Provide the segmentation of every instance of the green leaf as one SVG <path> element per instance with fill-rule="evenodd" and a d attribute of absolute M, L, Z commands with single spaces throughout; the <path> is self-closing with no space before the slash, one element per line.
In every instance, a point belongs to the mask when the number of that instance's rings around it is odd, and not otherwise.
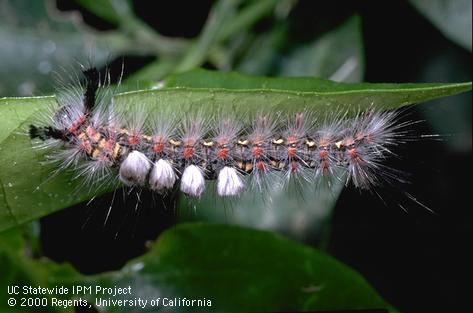
<path fill-rule="evenodd" d="M 225 22 L 229 20 L 232 20 L 236 12 L 236 8 L 241 0 L 222 0 L 215 3 L 203 28 L 199 37 L 195 43 L 191 45 L 182 59 L 176 67 L 175 71 L 182 72 L 201 66 L 205 60 L 208 52 L 214 44 L 218 42 L 218 37 Z"/>
<path fill-rule="evenodd" d="M 0 288 L 6 292 L 7 286 L 18 285 L 49 287 L 60 286 L 70 288 L 67 296 L 53 295 L 62 299 L 71 299 L 71 285 L 93 286 L 92 294 L 84 296 L 93 305 L 96 298 L 132 300 L 138 298 L 149 301 L 146 308 L 126 307 L 126 312 L 159 312 L 169 310 L 162 305 L 164 298 L 206 299 L 211 301 L 211 307 L 204 307 L 205 312 L 267 312 L 371 308 L 388 308 L 395 312 L 358 273 L 328 255 L 272 233 L 222 225 L 182 224 L 163 233 L 146 254 L 131 261 L 122 270 L 89 276 L 81 275 L 68 264 L 57 264 L 45 258 L 32 258 L 28 253 L 28 243 L 25 239 L 25 230 L 19 228 L 0 234 Z M 131 295 L 95 295 L 95 286 L 106 288 L 131 288 Z M 0 295 L 0 311 L 11 312 L 13 308 L 7 308 L 7 296 L 18 299 L 22 296 L 12 296 L 3 291 Z M 74 312 L 73 308 L 66 309 L 49 306 L 35 308 L 39 312 Z M 173 307 L 180 312 L 202 312 L 202 307 Z M 100 312 L 124 312 L 124 307 L 100 307 Z M 148 306 L 151 299 L 161 298 L 161 305 L 157 307 Z"/>
<path fill-rule="evenodd" d="M 235 72 L 221 72 L 197 69 L 184 73 L 172 75 L 165 80 L 163 88 L 196 89 L 218 90 L 225 91 L 246 92 L 258 94 L 257 91 L 271 93 L 284 93 L 289 95 L 306 96 L 310 98 L 311 108 L 324 104 L 340 105 L 354 113 L 358 110 L 350 107 L 359 103 L 361 109 L 372 104 L 380 108 L 387 109 L 395 108 L 405 105 L 417 103 L 466 91 L 471 90 L 471 82 L 452 83 L 340 83 L 315 77 L 269 77 L 245 75 Z"/>
<path fill-rule="evenodd" d="M 288 34 L 288 26 L 285 21 L 281 21 L 263 34 L 254 37 L 248 49 L 245 50 L 237 67 L 238 71 L 246 74 L 257 75 L 267 75 L 275 67 L 276 67 L 279 61 L 281 52 L 280 51 L 286 42 Z M 248 35 L 249 38 L 252 35 Z"/>
<path fill-rule="evenodd" d="M 471 83 L 433 84 L 344 84 L 313 78 L 274 78 L 254 77 L 233 73 L 223 73 L 197 70 L 180 75 L 174 76 L 164 83 L 165 88 L 157 90 L 144 90 L 119 94 L 114 97 L 116 105 L 131 108 L 138 103 L 146 110 L 172 110 L 180 117 L 184 117 L 188 112 L 198 110 L 210 114 L 227 110 L 233 112 L 244 121 L 254 112 L 265 110 L 275 112 L 291 112 L 306 109 L 321 117 L 335 110 L 347 110 L 350 114 L 373 105 L 379 108 L 389 109 L 463 92 L 471 89 Z M 32 148 L 32 143 L 26 134 L 28 125 L 34 122 L 34 117 L 47 112 L 46 108 L 54 103 L 54 97 L 39 97 L 35 98 L 0 98 L 0 231 L 62 209 L 91 198 L 95 191 L 80 186 L 80 181 L 72 179 L 73 173 L 65 171 L 53 177 L 54 165 L 42 163 L 46 151 L 39 151 Z"/>
<path fill-rule="evenodd" d="M 286 59 L 283 63 L 281 70 L 280 75 L 285 76 L 313 76 L 325 78 L 341 82 L 358 82 L 362 81 L 364 68 L 364 57 L 362 37 L 361 20 L 360 16 L 353 16 L 336 29 L 325 34 L 311 43 L 295 49 Z"/>
<path fill-rule="evenodd" d="M 53 1 L 36 1 L 19 0 L 15 1 L 2 1 L 2 8 L 0 12 L 0 95 L 29 95 L 53 91 L 53 73 L 77 63 L 91 61 L 86 59 L 94 51 L 92 59 L 96 65 L 100 67 L 109 59 L 111 54 L 119 54 L 128 49 L 126 40 L 118 32 L 95 32 L 72 15 L 59 12 L 55 7 Z"/>
<path fill-rule="evenodd" d="M 169 298 L 206 299 L 211 301 L 212 307 L 205 307 L 205 311 L 220 312 L 281 312 L 315 310 L 330 310 L 384 308 L 392 309 L 375 291 L 360 274 L 328 255 L 272 233 L 225 225 L 181 224 L 163 233 L 147 254 L 130 262 L 121 271 L 98 276 L 94 281 L 104 286 L 131 286 L 133 295 L 118 295 L 122 299 L 140 297 L 144 299 L 155 298 Z M 161 306 L 157 308 L 127 308 L 127 312 L 162 312 L 169 308 Z M 179 307 L 180 312 L 201 312 L 203 308 L 193 307 Z M 122 312 L 122 308 L 104 307 L 103 312 Z"/>
<path fill-rule="evenodd" d="M 224 41 L 230 38 L 234 35 L 243 32 L 248 31 L 250 27 L 260 20 L 265 16 L 269 15 L 273 12 L 275 7 L 283 1 L 277 0 L 261 0 L 257 1 L 249 2 L 245 7 L 238 11 L 238 14 L 232 19 L 230 19 L 224 24 L 222 29 L 219 33 L 219 40 Z"/>
<path fill-rule="evenodd" d="M 33 244 L 26 239 L 31 236 L 29 229 L 25 227 L 13 229 L 0 235 L 0 267 L 1 271 L 0 280 L 0 289 L 4 291 L 0 293 L 0 312 L 26 312 L 25 308 L 20 307 L 20 300 L 23 295 L 11 295 L 7 294 L 7 286 L 29 286 L 36 287 L 40 286 L 44 287 L 65 286 L 74 282 L 80 281 L 80 276 L 69 264 L 57 264 L 45 258 L 39 259 L 32 258 L 30 244 Z M 68 308 L 49 306 L 45 307 L 39 306 L 33 311 L 38 312 L 74 312 L 73 306 Z M 13 307 L 7 306 L 7 298 L 13 298 L 17 300 L 17 305 Z M 42 296 L 48 298 L 50 303 L 52 296 L 49 295 Z M 57 298 L 64 299 L 62 295 L 53 295 Z"/>
<path fill-rule="evenodd" d="M 470 51 L 472 50 L 472 0 L 457 0 L 453 1 L 449 0 L 432 0 L 428 1 L 422 0 L 410 0 L 411 4 L 421 13 L 449 39 L 466 49 Z"/>
<path fill-rule="evenodd" d="M 243 33 L 250 28 L 263 17 L 273 12 L 277 4 L 283 3 L 277 0 L 263 0 L 250 2 L 243 6 L 241 0 L 222 0 L 216 2 L 212 8 L 208 18 L 198 38 L 190 48 L 176 67 L 175 72 L 181 72 L 196 68 L 203 64 L 205 60 L 211 58 L 210 54 L 215 51 L 216 45 L 224 42 L 233 36 Z M 224 57 L 229 58 L 226 52 Z"/>
<path fill-rule="evenodd" d="M 96 15 L 112 23 L 117 24 L 129 18 L 133 13 L 131 3 L 129 0 L 76 0 L 76 2 Z"/>

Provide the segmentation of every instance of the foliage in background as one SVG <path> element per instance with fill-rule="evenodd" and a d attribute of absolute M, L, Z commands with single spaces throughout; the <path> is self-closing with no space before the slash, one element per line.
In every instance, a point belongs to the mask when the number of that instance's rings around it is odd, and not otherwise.
<path fill-rule="evenodd" d="M 213 306 L 204 308 L 204 312 L 225 312 L 298 310 L 321 310 L 386 307 L 393 313 L 397 312 L 379 296 L 360 274 L 325 254 L 271 233 L 220 225 L 195 224 L 180 225 L 164 233 L 145 255 L 130 262 L 120 271 L 90 276 L 81 275 L 67 264 L 59 265 L 46 259 L 31 258 L 35 242 L 34 229 L 18 228 L 5 233 L 0 238 L 0 264 L 7 275 L 0 278 L 0 288 L 6 290 L 8 285 L 63 286 L 70 288 L 74 285 L 112 287 L 117 286 L 131 286 L 133 295 L 119 295 L 114 299 L 132 299 L 136 297 L 149 300 L 161 297 L 185 297 L 189 299 L 209 299 Z M 166 312 L 170 308 L 149 306 L 144 309 L 137 307 L 127 307 L 125 312 Z M 12 312 L 6 303 L 5 294 L 0 293 L 0 309 Z M 124 312 L 122 307 L 100 307 L 100 312 Z M 178 312 L 202 312 L 202 308 L 180 307 Z M 73 312 L 72 308 L 54 308 L 58 312 Z M 84 295 L 87 300 L 94 304 L 95 295 Z M 38 307 L 39 312 L 52 312 L 50 307 L 44 308 Z"/>

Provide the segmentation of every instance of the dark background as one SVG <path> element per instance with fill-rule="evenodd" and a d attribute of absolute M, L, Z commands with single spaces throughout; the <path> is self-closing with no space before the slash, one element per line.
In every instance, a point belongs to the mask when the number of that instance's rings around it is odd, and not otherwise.
<path fill-rule="evenodd" d="M 410 143 L 402 149 L 403 159 L 394 161 L 396 165 L 411 174 L 411 185 L 406 189 L 436 213 L 431 212 L 407 199 L 403 192 L 382 190 L 386 196 L 384 204 L 376 195 L 349 188 L 344 190 L 336 206 L 328 252 L 364 275 L 386 300 L 403 312 L 459 312 L 467 302 L 471 293 L 470 280 L 473 217 L 470 206 L 471 154 L 471 135 L 467 135 L 462 150 L 449 143 L 454 136 L 471 132 L 471 92 L 421 105 L 409 118 L 422 120 L 426 115 L 442 120 L 452 118 L 449 110 L 453 105 L 470 128 L 437 129 L 425 123 L 418 126 L 420 131 L 426 133 L 442 133 L 442 141 L 424 140 Z M 303 42 L 336 26 L 355 12 L 362 16 L 366 63 L 365 82 L 454 82 L 471 80 L 471 54 L 447 39 L 406 1 L 374 1 L 301 1 L 289 16 L 291 41 Z M 93 273 L 119 268 L 129 259 L 145 252 L 147 240 L 152 240 L 165 228 L 172 227 L 178 214 L 173 208 L 172 199 L 165 199 L 166 205 L 159 204 L 142 212 L 126 209 L 134 206 L 133 199 L 124 204 L 121 196 L 116 197 L 113 222 L 103 225 L 103 221 L 111 199 L 109 195 L 88 206 L 80 205 L 43 218 L 41 232 L 44 253 L 56 261 L 70 261 L 83 273 Z M 187 37 L 198 35 L 213 1 L 160 1 L 157 9 L 154 1 L 142 1 L 135 4 L 136 14 L 164 35 Z M 126 74 L 144 66 L 150 58 L 124 58 Z M 99 29 L 109 29 L 114 27 L 86 12 L 82 12 L 87 23 Z M 81 9 L 68 1 L 59 1 L 59 7 L 63 10 Z M 270 18 L 260 22 L 255 29 L 263 33 L 271 22 Z M 120 66 L 122 59 L 117 59 L 111 66 Z M 403 204 L 407 212 L 398 207 L 398 203 Z M 151 195 L 142 194 L 144 202 Z M 123 223 L 131 218 L 135 223 Z M 183 6 L 187 14 L 183 15 Z"/>

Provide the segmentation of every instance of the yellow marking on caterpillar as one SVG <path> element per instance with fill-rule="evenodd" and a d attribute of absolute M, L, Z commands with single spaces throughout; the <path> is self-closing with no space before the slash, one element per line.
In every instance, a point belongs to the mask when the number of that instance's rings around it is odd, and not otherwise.
<path fill-rule="evenodd" d="M 92 151 L 92 147 L 89 143 L 89 145 L 87 145 L 86 149 L 86 153 L 87 155 L 91 155 Z"/>
<path fill-rule="evenodd" d="M 92 152 L 92 158 L 96 158 L 100 155 L 101 151 L 101 149 L 97 148 L 95 148 Z"/>
<path fill-rule="evenodd" d="M 115 143 L 113 151 L 113 158 L 116 159 L 118 158 L 120 149 L 120 145 L 117 143 Z"/>
<path fill-rule="evenodd" d="M 241 170 L 246 172 L 249 173 L 252 171 L 253 166 L 251 162 L 243 161 L 244 160 L 240 160 L 236 162 L 236 166 Z"/>
<path fill-rule="evenodd" d="M 314 142 L 316 141 L 310 140 L 307 139 L 305 143 L 309 148 L 315 147 L 316 143 Z"/>
<path fill-rule="evenodd" d="M 250 162 L 246 162 L 245 171 L 247 172 L 251 172 L 253 169 L 253 164 Z"/>
<path fill-rule="evenodd" d="M 98 132 L 96 134 L 91 137 L 91 139 L 95 141 L 96 142 L 100 141 L 101 138 L 103 138 L 101 134 Z"/>
<path fill-rule="evenodd" d="M 170 138 L 169 143 L 174 146 L 179 146 L 181 145 L 181 141 L 177 140 L 171 139 Z"/>
<path fill-rule="evenodd" d="M 106 141 L 103 137 L 98 143 L 98 147 L 100 148 L 104 148 L 106 143 Z"/>

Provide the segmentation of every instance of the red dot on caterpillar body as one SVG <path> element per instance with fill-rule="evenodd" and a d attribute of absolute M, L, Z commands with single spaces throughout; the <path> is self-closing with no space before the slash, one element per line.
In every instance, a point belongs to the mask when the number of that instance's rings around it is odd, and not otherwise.
<path fill-rule="evenodd" d="M 76 134 L 78 128 L 76 124 L 74 123 L 68 128 L 68 132 L 72 134 Z"/>
<path fill-rule="evenodd" d="M 227 148 L 223 148 L 218 150 L 217 155 L 219 158 L 224 159 L 228 157 L 229 151 Z"/>
<path fill-rule="evenodd" d="M 113 150 L 115 144 L 115 140 L 112 138 L 110 138 L 106 140 L 104 148 L 107 150 Z"/>
<path fill-rule="evenodd" d="M 259 170 L 265 171 L 266 170 L 266 166 L 265 162 L 261 161 L 258 161 L 256 164 L 256 168 Z"/>
<path fill-rule="evenodd" d="M 85 123 L 87 119 L 86 116 L 82 115 L 78 120 L 73 122 L 71 126 L 68 129 L 68 131 L 73 134 L 76 134 L 77 130 Z"/>
<path fill-rule="evenodd" d="M 353 159 L 356 159 L 358 156 L 358 152 L 356 148 L 350 148 L 352 149 L 348 149 L 347 152 L 349 157 Z"/>
<path fill-rule="evenodd" d="M 86 130 L 86 133 L 88 137 L 92 137 L 96 135 L 97 133 L 96 129 L 94 127 L 90 126 L 88 126 Z"/>
<path fill-rule="evenodd" d="M 183 154 L 184 158 L 188 159 L 189 158 L 193 157 L 195 152 L 194 148 L 192 147 L 188 147 L 184 148 Z"/>
<path fill-rule="evenodd" d="M 128 139 L 129 144 L 131 145 L 135 145 L 137 144 L 139 139 L 138 140 L 139 136 L 136 134 L 132 134 L 134 135 L 130 135 Z"/>
<path fill-rule="evenodd" d="M 263 149 L 260 147 L 254 147 L 252 151 L 254 157 L 261 157 L 263 153 Z"/>
<path fill-rule="evenodd" d="M 327 158 L 329 154 L 327 150 L 322 150 L 319 152 L 319 156 L 322 160 L 323 159 Z"/>
<path fill-rule="evenodd" d="M 164 143 L 155 143 L 153 147 L 153 151 L 157 153 L 162 153 L 164 150 Z"/>
<path fill-rule="evenodd" d="M 293 147 L 288 147 L 287 152 L 289 157 L 295 157 L 297 153 L 297 148 Z"/>

